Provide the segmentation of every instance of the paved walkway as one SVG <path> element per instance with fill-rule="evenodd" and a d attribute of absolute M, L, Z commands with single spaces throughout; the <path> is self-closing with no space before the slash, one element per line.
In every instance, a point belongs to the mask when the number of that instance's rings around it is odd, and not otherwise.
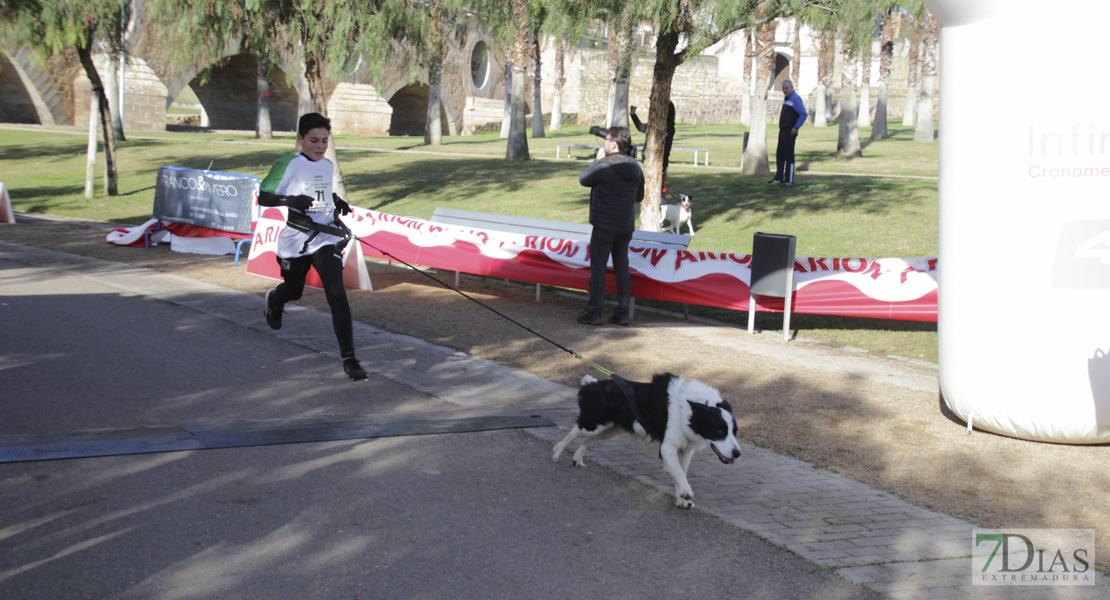
<path fill-rule="evenodd" d="M 690 468 L 696 506 L 730 524 L 752 532 L 858 584 L 892 598 L 922 599 L 941 598 L 1110 598 L 1110 579 L 1099 573 L 1097 587 L 1025 586 L 979 587 L 971 584 L 971 537 L 974 524 L 909 504 L 890 494 L 764 449 L 745 444 L 743 457 L 732 467 L 723 467 L 706 452 L 698 456 Z M 373 373 L 461 406 L 524 406 L 558 423 L 560 428 L 527 429 L 530 434 L 554 444 L 573 421 L 575 389 L 457 351 L 355 323 L 359 357 Z M 20 263 L 84 277 L 121 290 L 181 306 L 264 332 L 270 332 L 263 321 L 258 296 L 192 280 L 125 265 L 0 243 L 0 254 L 18 248 Z M 673 488 L 653 450 L 626 436 L 592 446 L 587 463 L 600 465 L 669 494 Z M 296 317 L 287 319 L 287 326 L 271 334 L 290 342 L 337 358 L 329 315 L 291 305 Z M 898 380 L 888 372 L 873 373 L 889 385 L 922 386 L 917 379 Z M 808 350 L 810 366 L 821 362 Z"/>

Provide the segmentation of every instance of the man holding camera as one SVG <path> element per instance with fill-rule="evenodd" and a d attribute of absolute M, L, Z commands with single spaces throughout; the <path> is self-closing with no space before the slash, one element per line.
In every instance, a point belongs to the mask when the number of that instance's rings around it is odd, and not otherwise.
<path fill-rule="evenodd" d="M 594 162 L 580 173 L 580 184 L 591 188 L 589 221 L 592 226 L 590 246 L 590 270 L 589 293 L 587 309 L 577 318 L 578 323 L 590 325 L 602 325 L 602 309 L 605 297 L 607 264 L 611 255 L 616 281 L 617 306 L 610 318 L 610 323 L 626 326 L 630 324 L 628 311 L 631 289 L 628 249 L 635 227 L 635 212 L 645 193 L 645 180 L 642 170 L 633 157 L 633 148 L 629 128 L 614 127 L 607 130 L 598 128 L 596 134 L 605 136 Z"/>

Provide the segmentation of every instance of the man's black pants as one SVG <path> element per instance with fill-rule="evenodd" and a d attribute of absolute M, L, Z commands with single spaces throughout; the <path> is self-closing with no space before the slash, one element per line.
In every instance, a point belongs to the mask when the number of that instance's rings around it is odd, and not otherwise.
<path fill-rule="evenodd" d="M 630 301 L 631 285 L 628 249 L 633 233 L 616 234 L 604 231 L 595 226 L 592 231 L 590 245 L 590 264 L 589 295 L 587 308 L 592 313 L 600 315 L 605 300 L 607 264 L 611 254 L 616 283 L 617 304 L 616 313 L 627 312 Z"/>
<path fill-rule="evenodd" d="M 779 129 L 778 146 L 776 156 L 776 172 L 774 180 L 792 184 L 794 182 L 795 160 L 795 146 L 797 135 L 791 135 L 791 129 Z"/>

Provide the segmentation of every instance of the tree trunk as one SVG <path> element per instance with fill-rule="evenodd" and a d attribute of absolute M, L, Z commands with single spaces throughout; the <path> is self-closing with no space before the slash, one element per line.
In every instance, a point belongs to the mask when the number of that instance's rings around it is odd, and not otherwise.
<path fill-rule="evenodd" d="M 920 91 L 916 105 L 916 116 L 914 142 L 933 142 L 935 138 L 935 133 L 933 119 L 933 107 L 932 98 L 934 82 L 934 77 L 924 74 L 920 83 Z"/>
<path fill-rule="evenodd" d="M 324 74 L 322 62 L 313 57 L 305 57 L 305 76 L 307 80 L 312 110 L 325 117 L 328 117 Z M 342 198 L 347 199 L 341 166 L 338 160 L 334 137 L 330 137 L 328 146 L 325 156 L 333 165 L 333 192 Z"/>
<path fill-rule="evenodd" d="M 529 29 L 527 25 L 525 0 L 513 0 L 514 44 L 510 54 L 511 76 L 511 100 L 510 123 L 506 154 L 506 160 L 512 162 L 526 160 L 530 158 L 526 133 L 525 82 L 529 45 L 528 40 Z"/>
<path fill-rule="evenodd" d="M 926 28 L 924 44 L 925 44 L 922 64 L 921 91 L 918 98 L 917 113 L 917 119 L 914 138 L 916 142 L 933 142 L 935 138 L 933 115 L 933 103 L 932 98 L 934 89 L 936 73 L 936 50 L 938 34 L 938 23 L 934 15 L 930 12 L 926 16 L 925 24 Z"/>
<path fill-rule="evenodd" d="M 817 101 L 814 110 L 814 117 L 813 121 L 815 127 L 827 127 L 829 118 L 829 105 L 828 98 L 831 82 L 833 68 L 830 39 L 830 32 L 823 30 L 820 34 L 818 65 Z"/>
<path fill-rule="evenodd" d="M 119 56 L 109 54 L 104 80 L 105 94 L 109 104 L 110 121 L 114 139 L 118 141 L 125 141 L 122 117 L 122 108 L 120 104 L 120 91 L 122 84 L 118 77 L 119 68 L 121 61 Z"/>
<path fill-rule="evenodd" d="M 741 99 L 741 113 L 740 120 L 742 125 L 747 126 L 751 125 L 751 103 L 752 99 L 751 64 L 753 57 L 753 52 L 752 43 L 754 32 L 749 29 L 745 31 L 745 48 L 742 72 Z"/>
<path fill-rule="evenodd" d="M 860 87 L 859 100 L 857 107 L 857 128 L 871 127 L 870 107 L 871 103 L 870 98 L 870 83 L 865 83 Z"/>
<path fill-rule="evenodd" d="M 627 80 L 615 82 L 612 107 L 612 116 L 609 121 L 609 127 L 622 127 L 629 128 L 629 82 Z"/>
<path fill-rule="evenodd" d="M 543 123 L 542 100 L 542 82 L 541 53 L 539 41 L 539 31 L 532 31 L 533 66 L 534 70 L 533 83 L 533 119 L 532 126 L 533 138 L 545 138 Z"/>
<path fill-rule="evenodd" d="M 827 112 L 827 91 L 825 85 L 819 84 L 816 89 L 816 97 L 814 107 L 814 111 L 815 115 L 813 121 L 814 127 L 825 127 L 828 125 Z"/>
<path fill-rule="evenodd" d="M 878 96 L 876 106 L 876 112 L 870 135 L 872 140 L 880 140 L 885 139 L 889 136 L 888 132 L 887 121 L 888 89 L 886 80 L 884 79 L 879 82 Z"/>
<path fill-rule="evenodd" d="M 773 72 L 774 55 L 773 50 L 775 27 L 773 23 L 766 23 L 760 26 L 757 42 L 755 48 L 755 90 L 753 94 L 752 121 L 747 148 L 743 158 L 743 174 L 765 174 L 770 172 L 768 156 L 767 133 L 767 98 Z"/>
<path fill-rule="evenodd" d="M 872 49 L 870 40 L 869 39 L 863 49 L 863 54 L 861 60 L 861 83 L 860 100 L 858 110 L 858 127 L 871 127 L 870 106 L 870 81 Z"/>
<path fill-rule="evenodd" d="M 614 106 L 616 101 L 617 89 L 617 83 L 619 67 L 619 56 L 618 41 L 616 36 L 616 32 L 611 30 L 609 35 L 607 59 L 608 75 L 608 80 L 606 110 L 604 125 L 607 128 L 613 126 L 614 112 Z"/>
<path fill-rule="evenodd" d="M 273 137 L 269 98 L 269 82 L 268 78 L 269 62 L 267 58 L 260 55 L 257 59 L 257 96 L 256 139 L 272 139 Z"/>
<path fill-rule="evenodd" d="M 879 89 L 875 117 L 871 132 L 871 139 L 877 140 L 887 139 L 888 135 L 887 121 L 888 85 L 893 57 L 893 27 L 889 15 L 884 15 L 880 23 L 882 31 L 881 37 L 879 79 Z"/>
<path fill-rule="evenodd" d="M 310 85 L 306 76 L 307 68 L 302 60 L 297 64 L 300 68 L 296 76 L 296 83 L 298 100 L 297 107 L 297 116 L 314 111 L 311 94 L 309 90 Z"/>
<path fill-rule="evenodd" d="M 907 82 L 907 92 L 902 124 L 906 126 L 914 126 L 916 119 L 916 102 L 919 56 L 921 18 L 915 18 L 907 49 L 907 65 L 908 69 Z"/>
<path fill-rule="evenodd" d="M 852 158 L 861 156 L 861 145 L 858 133 L 858 114 L 859 106 L 856 94 L 856 62 L 849 57 L 849 44 L 845 43 L 842 50 L 843 61 L 842 65 L 841 106 L 837 152 L 840 157 Z"/>
<path fill-rule="evenodd" d="M 112 134 L 110 110 L 104 88 L 92 58 L 91 50 L 89 46 L 77 48 L 78 57 L 92 86 L 92 93 L 97 96 L 99 105 L 99 121 L 104 140 L 105 158 L 105 193 L 109 196 L 119 196 L 117 181 L 117 171 L 115 157 L 114 139 Z"/>
<path fill-rule="evenodd" d="M 93 199 L 95 195 L 95 169 L 97 149 L 97 136 L 96 129 L 99 111 L 99 96 L 94 93 L 91 97 L 89 120 L 86 165 L 86 173 L 84 191 L 85 198 L 89 200 Z"/>
<path fill-rule="evenodd" d="M 429 69 L 429 96 L 425 127 L 424 144 L 438 146 L 442 144 L 442 93 L 441 74 L 442 64 L 438 62 Z"/>
<path fill-rule="evenodd" d="M 793 56 L 791 60 L 790 71 L 791 80 L 796 87 L 800 79 L 801 50 L 800 33 L 800 19 L 796 18 L 793 21 L 793 41 L 792 46 Z"/>
<path fill-rule="evenodd" d="M 123 136 L 123 126 L 125 122 L 126 106 L 126 70 L 127 60 L 121 57 L 119 65 L 119 81 L 118 100 L 120 124 L 120 135 Z"/>
<path fill-rule="evenodd" d="M 512 97 L 510 126 L 508 137 L 506 160 L 511 161 L 518 161 L 530 159 L 526 130 L 525 83 L 526 74 L 523 68 L 513 68 L 512 75 L 511 91 Z"/>
<path fill-rule="evenodd" d="M 616 67 L 614 75 L 614 89 L 612 109 L 609 125 L 613 126 L 629 128 L 629 92 L 634 46 L 631 37 L 630 25 L 626 24 L 617 34 L 617 54 Z"/>
<path fill-rule="evenodd" d="M 562 132 L 562 95 L 564 86 L 566 81 L 565 76 L 565 42 L 563 36 L 559 35 L 556 40 L 555 67 L 555 76 L 554 95 L 550 128 L 554 131 Z"/>
<path fill-rule="evenodd" d="M 508 139 L 511 126 L 512 114 L 512 65 L 511 61 L 507 61 L 505 66 L 504 75 L 504 84 L 505 94 L 502 123 L 500 131 L 500 139 Z"/>
<path fill-rule="evenodd" d="M 308 86 L 309 95 L 311 110 L 327 117 L 326 95 L 323 70 L 323 66 L 320 61 L 312 57 L 305 57 L 305 76 Z"/>
<path fill-rule="evenodd" d="M 654 67 L 646 134 L 644 159 L 645 183 L 645 198 L 641 204 L 640 221 L 640 229 L 647 231 L 661 231 L 660 207 L 662 203 L 664 145 L 673 80 L 675 70 L 682 61 L 681 57 L 675 55 L 680 34 L 674 27 L 665 34 L 660 34 L 656 41 L 656 59 Z"/>
<path fill-rule="evenodd" d="M 828 93 L 826 97 L 829 103 L 828 109 L 830 122 L 839 122 L 842 112 L 842 102 L 839 98 L 845 93 L 842 86 L 843 80 L 843 61 L 842 57 L 843 47 L 845 42 L 839 34 L 833 33 L 832 38 L 830 42 L 831 66 L 829 73 L 830 84 Z M 841 61 L 841 77 L 838 79 L 835 75 L 837 61 L 838 57 Z"/>
<path fill-rule="evenodd" d="M 428 3 L 429 17 L 432 23 L 428 44 L 429 55 L 425 61 L 428 77 L 428 102 L 425 120 L 424 137 L 424 145 L 439 146 L 442 142 L 442 83 L 443 61 L 446 50 L 446 41 L 444 35 L 443 26 L 445 21 L 443 9 L 441 3 Z"/>

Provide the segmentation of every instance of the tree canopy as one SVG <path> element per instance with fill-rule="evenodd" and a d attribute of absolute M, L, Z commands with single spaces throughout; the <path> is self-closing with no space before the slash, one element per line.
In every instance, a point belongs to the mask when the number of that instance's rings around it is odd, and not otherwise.
<path fill-rule="evenodd" d="M 98 112 L 105 149 L 105 193 L 110 196 L 118 195 L 118 189 L 113 136 L 109 104 L 102 81 L 92 58 L 95 49 L 117 56 L 126 55 L 122 33 L 125 27 L 123 0 L 11 0 L 0 6 L 0 31 L 19 45 L 27 47 L 45 56 L 58 54 L 72 48 L 77 54 L 97 100 Z M 90 145 L 90 168 L 95 159 L 95 138 Z"/>
<path fill-rule="evenodd" d="M 256 54 L 281 54 L 303 58 L 314 106 L 318 111 L 325 112 L 324 80 L 341 81 L 358 67 L 363 66 L 380 75 L 387 59 L 400 48 L 395 42 L 418 41 L 431 33 L 433 22 L 430 13 L 409 0 L 148 0 L 154 17 L 160 19 L 172 43 L 170 59 L 182 66 L 195 64 L 198 59 L 205 64 L 216 62 L 227 43 L 241 43 L 243 48 Z M 420 43 L 405 45 L 408 50 L 422 48 Z"/>
<path fill-rule="evenodd" d="M 121 21 L 125 0 L 9 0 L 0 5 L 0 29 L 17 43 L 47 55 L 57 54 L 69 48 L 91 48 L 95 41 L 103 45 L 103 50 L 115 53 L 126 52 L 121 34 L 126 24 Z"/>

